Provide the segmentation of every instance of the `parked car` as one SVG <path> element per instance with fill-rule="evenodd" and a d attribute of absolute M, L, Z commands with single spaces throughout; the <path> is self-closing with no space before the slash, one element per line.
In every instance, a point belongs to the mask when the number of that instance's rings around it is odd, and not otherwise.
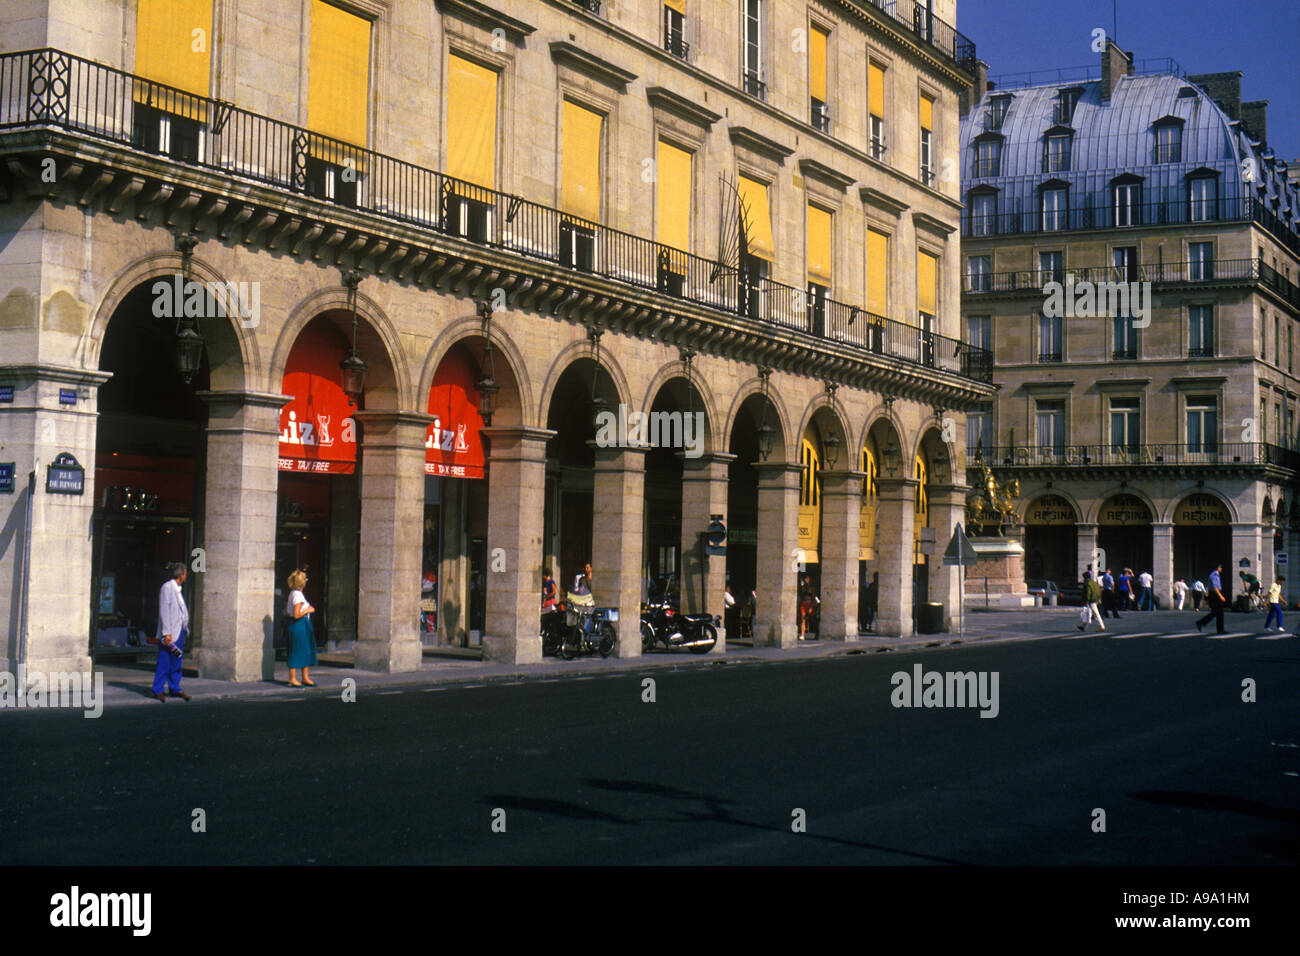
<path fill-rule="evenodd" d="M 1059 590 L 1058 605 L 1083 607 L 1083 586 L 1082 582 L 1076 582 L 1074 583 L 1066 583 L 1059 586 Z"/>
<path fill-rule="evenodd" d="M 1042 579 L 1030 579 L 1026 581 L 1028 594 L 1040 596 L 1042 605 L 1047 606 L 1050 602 L 1051 596 L 1055 595 L 1059 601 L 1060 590 L 1053 581 Z"/>

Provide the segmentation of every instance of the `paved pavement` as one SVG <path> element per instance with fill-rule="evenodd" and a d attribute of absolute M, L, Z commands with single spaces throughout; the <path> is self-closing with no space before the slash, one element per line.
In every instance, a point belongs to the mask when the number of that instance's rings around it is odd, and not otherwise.
<path fill-rule="evenodd" d="M 554 680 L 603 673 L 657 669 L 677 670 L 735 663 L 775 663 L 811 660 L 846 655 L 1016 641 L 1083 638 L 1077 629 L 1079 608 L 1070 607 L 966 611 L 961 632 L 894 638 L 866 634 L 847 640 L 816 639 L 786 650 L 729 643 L 725 653 L 696 654 L 655 652 L 633 659 L 589 657 L 570 661 L 548 658 L 535 665 L 485 664 L 473 649 L 427 648 L 420 671 L 397 674 L 383 674 L 354 670 L 348 653 L 323 654 L 321 665 L 312 670 L 317 689 L 288 688 L 288 671 L 283 661 L 276 662 L 276 680 L 241 683 L 199 679 L 191 659 L 187 658 L 184 688 L 195 700 L 240 698 L 251 699 L 327 693 L 337 694 L 346 678 L 354 679 L 358 688 L 454 684 L 470 685 L 519 680 Z M 1195 628 L 1196 614 L 1188 611 L 1125 612 L 1119 620 L 1107 619 L 1107 637 L 1120 639 L 1143 636 L 1214 639 L 1212 622 L 1202 636 Z M 135 663 L 119 661 L 98 666 L 105 676 L 105 707 L 137 705 L 164 706 L 153 698 L 151 689 L 155 652 L 144 652 Z M 1224 618 L 1229 635 L 1269 641 L 1292 636 L 1264 633 L 1262 614 L 1228 612 Z M 187 706 L 183 701 L 173 700 L 168 705 Z M 1095 624 L 1088 631 L 1096 637 Z"/>

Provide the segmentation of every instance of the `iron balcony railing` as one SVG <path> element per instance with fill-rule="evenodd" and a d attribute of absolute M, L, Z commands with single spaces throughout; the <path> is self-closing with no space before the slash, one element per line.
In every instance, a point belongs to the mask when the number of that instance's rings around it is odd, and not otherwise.
<path fill-rule="evenodd" d="M 743 81 L 743 88 L 746 93 L 761 100 L 765 100 L 767 93 L 767 84 L 756 73 L 750 72 L 746 72 Z"/>
<path fill-rule="evenodd" d="M 933 15 L 929 3 L 922 4 L 911 0 L 857 0 L 862 5 L 875 7 L 909 29 L 920 40 L 931 45 L 969 70 L 973 70 L 976 57 L 975 43 L 944 21 Z"/>
<path fill-rule="evenodd" d="M 50 48 L 0 55 L 0 130 L 43 125 L 69 129 L 129 148 L 165 155 L 174 161 L 352 208 L 453 238 L 655 292 L 899 360 L 990 382 L 993 361 L 989 352 L 913 325 L 869 314 L 865 310 L 766 279 L 750 280 L 734 268 L 629 233 L 577 219 L 559 210 L 462 180 L 210 99 L 199 97 Z"/>
<path fill-rule="evenodd" d="M 1293 251 L 1300 252 L 1300 235 L 1261 201 L 1252 197 L 1208 199 L 1181 198 L 1163 202 L 1117 206 L 1109 192 L 1099 192 L 1081 202 L 1073 195 L 1068 209 L 1044 211 L 1037 202 L 1025 204 L 1025 208 L 1011 212 L 985 211 L 972 199 L 962 220 L 961 232 L 964 239 L 1105 229 L 1135 228 L 1144 226 L 1232 221 L 1254 221 Z"/>
<path fill-rule="evenodd" d="M 1101 266 L 1013 271 L 993 273 L 966 273 L 963 278 L 963 291 L 970 294 L 991 293 L 1040 292 L 1048 282 L 1066 283 L 1071 276 L 1076 285 L 1084 282 L 1097 283 L 1144 282 L 1163 285 L 1253 281 L 1264 285 L 1300 309 L 1300 289 L 1258 258 L 1223 260 L 1198 260 L 1141 264 L 1131 268 Z"/>
<path fill-rule="evenodd" d="M 1249 466 L 1270 465 L 1300 471 L 1300 451 L 1266 443 L 1202 443 L 1121 445 L 1103 444 L 1068 445 L 1022 445 L 994 447 L 982 450 L 984 461 L 992 467 L 1122 467 L 1145 466 Z M 975 452 L 969 451 L 969 458 L 973 460 Z"/>

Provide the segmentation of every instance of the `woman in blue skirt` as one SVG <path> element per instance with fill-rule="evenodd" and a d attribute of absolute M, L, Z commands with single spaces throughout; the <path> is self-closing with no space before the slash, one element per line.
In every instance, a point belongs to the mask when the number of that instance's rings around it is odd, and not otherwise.
<path fill-rule="evenodd" d="M 289 641 L 288 665 L 290 672 L 289 687 L 316 686 L 310 679 L 309 668 L 317 664 L 316 641 L 310 616 L 316 609 L 306 601 L 303 591 L 308 579 L 304 571 L 296 570 L 286 580 L 291 590 L 286 605 L 286 613 L 290 619 L 287 629 Z M 298 678 L 301 669 L 301 682 Z"/>

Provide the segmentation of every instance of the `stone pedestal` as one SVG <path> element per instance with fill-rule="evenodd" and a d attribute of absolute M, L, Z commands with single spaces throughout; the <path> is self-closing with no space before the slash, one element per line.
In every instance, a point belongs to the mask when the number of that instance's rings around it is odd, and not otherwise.
<path fill-rule="evenodd" d="M 966 596 L 968 606 L 979 608 L 984 606 L 987 594 L 987 607 L 1014 608 L 1034 606 L 1034 598 L 1027 593 L 1024 574 L 1024 549 L 1016 534 L 1000 537 L 973 537 L 972 544 L 978 557 L 977 563 L 966 570 Z"/>

